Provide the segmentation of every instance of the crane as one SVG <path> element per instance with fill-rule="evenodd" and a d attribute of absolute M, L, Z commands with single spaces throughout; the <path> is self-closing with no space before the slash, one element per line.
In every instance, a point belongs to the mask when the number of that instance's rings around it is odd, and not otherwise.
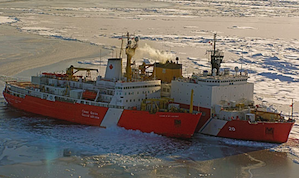
<path fill-rule="evenodd" d="M 84 68 L 78 67 L 74 67 L 72 64 L 70 67 L 66 69 L 66 73 L 68 80 L 74 80 L 74 74 L 80 71 L 86 71 L 86 76 L 87 78 L 91 78 L 91 71 L 97 71 L 98 73 L 98 69 Z M 77 71 L 74 71 L 75 70 Z"/>

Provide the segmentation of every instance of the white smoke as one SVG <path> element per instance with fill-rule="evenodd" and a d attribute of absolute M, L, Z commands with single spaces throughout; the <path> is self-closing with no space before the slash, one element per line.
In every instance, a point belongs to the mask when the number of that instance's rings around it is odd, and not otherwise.
<path fill-rule="evenodd" d="M 137 48 L 134 58 L 137 59 L 148 58 L 156 61 L 159 62 L 165 63 L 168 60 L 175 60 L 175 55 L 171 53 L 163 51 L 158 50 L 151 47 L 147 44 L 146 44 L 142 47 Z"/>

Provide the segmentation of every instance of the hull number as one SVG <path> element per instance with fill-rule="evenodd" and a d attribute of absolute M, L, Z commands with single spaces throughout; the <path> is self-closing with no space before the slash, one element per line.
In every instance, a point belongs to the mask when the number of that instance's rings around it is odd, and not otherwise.
<path fill-rule="evenodd" d="M 233 131 L 232 132 L 236 131 L 235 127 L 228 127 L 229 131 Z"/>

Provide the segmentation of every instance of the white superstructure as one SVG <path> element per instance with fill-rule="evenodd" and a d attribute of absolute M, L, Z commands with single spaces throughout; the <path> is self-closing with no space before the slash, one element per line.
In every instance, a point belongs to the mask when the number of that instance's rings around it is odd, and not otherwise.
<path fill-rule="evenodd" d="M 253 101 L 253 91 L 254 87 L 253 83 L 247 83 L 248 75 L 233 75 L 225 74 L 227 75 L 210 76 L 203 74 L 195 74 L 190 78 L 178 79 L 172 81 L 171 92 L 171 97 L 173 97 L 175 102 L 186 104 L 190 104 L 190 98 L 191 90 L 194 89 L 194 100 L 193 105 L 205 108 L 212 108 L 216 105 L 221 105 L 225 106 L 229 105 L 233 105 L 237 103 L 244 103 L 248 104 Z"/>
<path fill-rule="evenodd" d="M 253 100 L 254 84 L 248 82 L 248 72 L 239 72 L 239 68 L 235 67 L 234 73 L 230 74 L 230 70 L 226 68 L 221 73 L 220 70 L 221 64 L 223 60 L 224 56 L 223 52 L 217 49 L 216 48 L 216 34 L 214 34 L 214 41 L 213 50 L 209 51 L 211 54 L 211 70 L 210 72 L 206 70 L 201 73 L 192 75 L 191 78 L 179 78 L 172 81 L 171 88 L 171 97 L 174 98 L 174 102 L 183 105 L 188 106 L 190 102 L 191 89 L 194 91 L 193 100 L 193 105 L 194 109 L 200 110 L 203 114 L 203 118 L 208 119 L 208 118 L 217 116 L 226 119 L 228 119 L 232 117 L 236 118 L 236 117 L 245 119 L 245 113 L 249 111 L 243 111 L 247 108 L 253 106 Z M 224 108 L 231 110 L 225 114 Z M 240 106 L 236 112 L 234 111 L 236 106 Z"/>
<path fill-rule="evenodd" d="M 32 76 L 32 84 L 38 84 L 45 87 L 42 89 L 48 93 L 46 97 L 51 95 L 53 99 L 57 97 L 62 95 L 69 96 L 75 100 L 79 103 L 83 102 L 82 97 L 82 92 L 87 91 L 92 92 L 96 94 L 96 97 L 92 99 L 90 103 L 94 102 L 101 103 L 106 106 L 113 106 L 116 108 L 121 108 L 128 109 L 133 108 L 140 109 L 141 103 L 143 99 L 147 99 L 160 98 L 161 94 L 161 80 L 137 81 L 125 82 L 122 80 L 115 81 L 114 79 L 98 77 L 95 82 L 86 83 L 81 80 L 77 81 L 68 81 L 60 80 L 54 77 L 50 79 L 48 75 L 42 74 L 41 76 Z"/>

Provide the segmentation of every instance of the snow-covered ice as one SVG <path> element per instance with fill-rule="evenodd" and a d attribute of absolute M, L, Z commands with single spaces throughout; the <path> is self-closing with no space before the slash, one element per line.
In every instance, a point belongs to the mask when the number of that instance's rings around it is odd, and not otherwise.
<path fill-rule="evenodd" d="M 97 65 L 104 72 L 107 58 L 119 54 L 120 46 L 119 38 L 128 31 L 140 37 L 140 48 L 136 52 L 136 63 L 162 61 L 166 59 L 174 60 L 178 56 L 183 66 L 183 75 L 187 77 L 194 73 L 209 69 L 208 55 L 206 51 L 212 48 L 213 33 L 217 33 L 217 47 L 225 52 L 225 58 L 221 68 L 229 68 L 233 70 L 235 66 L 248 71 L 250 76 L 249 81 L 255 84 L 255 103 L 264 105 L 290 116 L 291 99 L 294 99 L 294 115 L 299 116 L 299 35 L 298 30 L 299 4 L 297 0 L 242 1 L 236 0 L 228 1 L 224 0 L 188 1 L 179 0 L 119 1 L 113 3 L 103 0 L 96 0 L 80 1 L 73 3 L 62 1 L 42 1 L 30 0 L 25 3 L 14 1 L 0 1 L 0 29 L 7 26 L 17 29 L 20 34 L 34 35 L 22 40 L 14 39 L 15 41 L 26 42 L 36 41 L 34 34 L 42 38 L 38 39 L 39 45 L 45 39 L 55 40 L 48 46 L 28 46 L 24 49 L 21 43 L 17 45 L 9 44 L 0 47 L 0 69 L 1 81 L 14 76 L 29 75 L 28 71 L 33 70 L 35 74 L 49 64 L 48 69 L 57 68 L 64 70 L 66 66 L 61 65 L 74 61 L 77 65 Z M 95 165 L 104 167 L 108 165 L 115 164 L 127 171 L 128 176 L 144 175 L 134 171 L 134 167 L 147 170 L 148 166 L 152 167 L 151 172 L 162 170 L 161 165 L 180 169 L 186 163 L 178 163 L 180 159 L 195 160 L 207 160 L 219 158 L 234 154 L 228 149 L 234 149 L 236 153 L 244 154 L 244 150 L 249 152 L 254 150 L 267 149 L 275 153 L 288 153 L 293 163 L 298 166 L 299 155 L 298 146 L 299 127 L 297 123 L 291 131 L 289 141 L 281 145 L 248 141 L 241 141 L 196 135 L 193 142 L 177 141 L 152 134 L 145 134 L 134 131 L 128 131 L 117 128 L 113 130 L 100 131 L 96 128 L 75 126 L 67 130 L 61 126 L 55 127 L 50 134 L 45 136 L 45 132 L 38 133 L 33 131 L 23 130 L 14 133 L 17 138 L 38 147 L 44 145 L 49 157 L 59 157 L 60 149 L 68 149 L 67 145 L 71 145 L 76 148 L 73 152 L 89 155 L 102 154 L 102 156 L 86 157 L 80 164 L 94 163 Z M 2 143 L 7 145 L 7 150 L 2 155 L 9 155 L 15 147 L 25 148 L 22 142 L 16 144 L 15 140 L 5 139 Z M 83 46 L 100 47 L 102 51 L 90 50 L 94 53 L 84 60 Z M 84 140 L 83 136 L 90 132 L 117 136 L 112 138 L 98 136 Z M 61 55 L 72 46 L 76 49 L 67 52 L 75 55 Z M 21 57 L 31 62 L 27 63 L 16 63 Z M 26 160 L 25 156 L 15 155 L 16 160 Z M 74 42 L 73 44 L 67 43 L 61 48 L 59 41 Z M 164 163 L 167 159 L 178 161 L 174 164 Z M 200 175 L 209 174 L 213 171 L 201 171 Z M 176 169 L 167 169 L 166 173 L 170 173 Z M 44 51 L 54 51 L 56 55 L 51 57 L 52 53 Z M 0 32 L 0 40 L 5 36 Z M 197 167 L 188 161 L 192 168 Z M 70 62 L 60 63 L 62 59 Z M 24 119 L 13 118 L 20 122 Z M 5 84 L 0 82 L 0 89 Z M 204 164 L 213 166 L 208 161 Z M 107 56 L 98 57 L 100 53 Z M 83 135 L 75 134 L 79 131 Z M 254 169 L 250 169 L 254 176 Z M 57 44 L 61 49 L 55 48 Z M 38 141 L 31 140 L 32 137 Z"/>
<path fill-rule="evenodd" d="M 2 24 L 9 23 L 13 23 L 18 21 L 18 19 L 13 17 L 0 16 L 0 26 Z M 1 12 L 0 14 L 1 16 Z"/>

